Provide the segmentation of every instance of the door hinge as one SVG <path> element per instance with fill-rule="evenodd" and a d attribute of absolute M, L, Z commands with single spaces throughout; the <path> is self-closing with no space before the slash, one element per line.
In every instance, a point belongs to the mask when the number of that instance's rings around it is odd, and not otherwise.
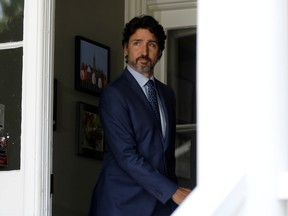
<path fill-rule="evenodd" d="M 51 196 L 54 192 L 54 174 L 51 174 L 50 177 L 50 194 Z"/>

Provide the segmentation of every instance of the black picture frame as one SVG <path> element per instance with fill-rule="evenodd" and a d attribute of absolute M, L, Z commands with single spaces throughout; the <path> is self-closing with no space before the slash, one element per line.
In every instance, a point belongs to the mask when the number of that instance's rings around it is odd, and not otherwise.
<path fill-rule="evenodd" d="M 103 159 L 104 145 L 104 133 L 101 125 L 97 106 L 92 105 L 82 102 L 77 102 L 77 120 L 76 125 L 77 125 L 76 129 L 77 139 L 77 154 L 83 156 L 101 160 Z"/>
<path fill-rule="evenodd" d="M 108 84 L 109 79 L 110 49 L 108 46 L 99 43 L 87 38 L 77 35 L 75 38 L 75 89 L 83 92 L 97 96 L 101 94 L 102 89 Z"/>

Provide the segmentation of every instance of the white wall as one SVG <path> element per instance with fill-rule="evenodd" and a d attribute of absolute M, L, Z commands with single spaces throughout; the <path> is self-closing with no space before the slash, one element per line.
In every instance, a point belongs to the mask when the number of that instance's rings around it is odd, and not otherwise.
<path fill-rule="evenodd" d="M 284 201 L 280 201 L 277 196 L 278 176 L 288 170 L 288 117 L 287 28 L 287 4 L 285 0 L 237 0 L 233 1 L 225 0 L 216 1 L 200 0 L 198 6 L 198 93 L 198 184 L 196 189 L 183 204 L 174 215 L 219 215 L 224 216 L 232 215 L 253 216 L 257 215 L 266 216 L 282 216 L 287 215 Z"/>

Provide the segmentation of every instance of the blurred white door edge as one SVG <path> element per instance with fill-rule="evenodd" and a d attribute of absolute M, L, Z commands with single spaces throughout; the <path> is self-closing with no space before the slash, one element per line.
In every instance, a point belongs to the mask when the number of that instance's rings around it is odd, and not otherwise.
<path fill-rule="evenodd" d="M 288 96 L 287 13 L 287 0 L 268 0 L 264 2 L 259 0 L 212 1 L 206 0 L 198 1 L 197 14 L 198 43 L 197 50 L 197 182 L 197 187 L 178 209 L 174 212 L 173 216 L 197 215 L 204 216 L 257 216 L 283 216 L 287 215 L 288 181 L 287 173 L 288 169 Z"/>
<path fill-rule="evenodd" d="M 239 212 L 237 213 L 245 200 L 246 192 L 246 181 L 244 176 L 237 180 L 234 184 L 219 185 L 219 184 L 203 186 L 200 183 L 189 196 L 175 211 L 172 215 L 175 216 L 179 215 L 183 216 L 200 215 L 207 216 L 205 215 L 222 216 L 226 216 L 231 215 L 236 216 Z"/>

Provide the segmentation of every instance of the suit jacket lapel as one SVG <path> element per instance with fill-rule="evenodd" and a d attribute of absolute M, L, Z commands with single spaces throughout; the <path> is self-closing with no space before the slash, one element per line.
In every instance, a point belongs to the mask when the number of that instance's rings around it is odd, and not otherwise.
<path fill-rule="evenodd" d="M 164 114 L 164 115 L 166 122 L 166 135 L 164 141 L 164 149 L 167 149 L 169 141 L 170 127 L 171 129 L 170 122 L 170 118 L 168 108 L 169 110 L 168 102 L 169 98 L 168 100 L 166 93 L 165 95 L 165 91 L 161 88 L 161 85 L 157 82 L 161 82 L 156 79 L 155 78 L 155 82 L 158 94 L 159 94 L 159 98 L 160 98 Z"/>
<path fill-rule="evenodd" d="M 125 76 L 129 83 L 129 85 L 126 85 L 132 89 L 131 91 L 134 91 L 138 98 L 143 101 L 146 107 L 146 109 L 148 109 L 151 114 L 151 115 L 155 115 L 153 109 L 150 104 L 145 94 L 142 89 L 139 85 L 138 83 L 133 76 L 128 70 L 127 67 L 124 71 L 123 75 Z M 155 123 L 160 131 L 162 131 L 161 126 L 161 122 L 160 124 L 156 117 L 154 118 L 153 118 Z M 161 134 L 162 136 L 162 133 Z"/>

